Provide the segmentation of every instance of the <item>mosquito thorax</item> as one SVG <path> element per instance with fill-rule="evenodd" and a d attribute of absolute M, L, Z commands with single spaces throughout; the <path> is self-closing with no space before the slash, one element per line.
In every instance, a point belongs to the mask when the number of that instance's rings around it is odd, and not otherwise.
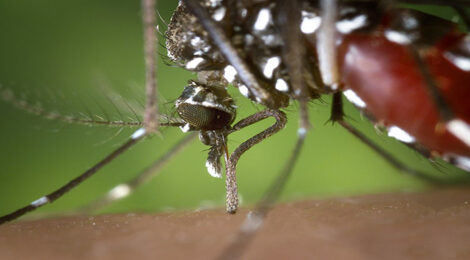
<path fill-rule="evenodd" d="M 187 124 L 182 129 L 183 131 L 196 130 L 219 130 L 230 127 L 230 124 L 234 121 L 236 113 L 236 107 L 234 102 L 224 87 L 216 86 L 206 85 L 197 81 L 191 81 L 184 89 L 181 95 L 175 103 L 178 114 Z"/>

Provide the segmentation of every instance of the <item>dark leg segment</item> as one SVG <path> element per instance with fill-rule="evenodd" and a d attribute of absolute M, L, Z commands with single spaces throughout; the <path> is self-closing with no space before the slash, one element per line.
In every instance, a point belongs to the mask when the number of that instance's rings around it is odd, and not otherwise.
<path fill-rule="evenodd" d="M 295 99 L 299 101 L 300 107 L 300 127 L 304 129 L 309 129 L 310 127 L 307 105 L 310 99 L 310 94 L 304 82 L 304 68 L 303 59 L 291 57 L 304 57 L 306 52 L 306 47 L 303 40 L 303 36 L 298 25 L 301 24 L 301 19 L 299 10 L 301 9 L 299 1 L 290 1 L 278 0 L 277 2 L 278 14 L 275 20 L 277 26 L 280 30 L 282 38 L 288 40 L 284 42 L 284 46 L 282 49 L 283 59 L 286 64 L 290 78 L 290 82 L 295 96 Z"/>
<path fill-rule="evenodd" d="M 407 166 L 400 162 L 392 155 L 376 144 L 355 128 L 344 120 L 344 116 L 342 100 L 342 94 L 339 92 L 334 94 L 333 99 L 332 107 L 332 111 L 330 120 L 339 124 L 349 132 L 356 137 L 361 141 L 372 149 L 391 165 L 402 172 L 416 177 L 422 179 L 435 185 L 444 184 L 443 181 L 433 177 L 428 174 L 418 171 Z"/>
<path fill-rule="evenodd" d="M 274 181 L 265 193 L 262 198 L 253 211 L 248 214 L 238 232 L 232 241 L 222 252 L 217 259 L 240 259 L 247 247 L 251 242 L 254 236 L 263 223 L 264 219 L 272 206 L 279 196 L 289 177 L 298 158 L 306 136 L 307 129 L 300 127 L 298 133 L 297 141 L 293 151 L 283 168 Z"/>
<path fill-rule="evenodd" d="M 90 204 L 79 210 L 79 212 L 86 212 L 84 213 L 93 212 L 99 210 L 117 201 L 129 196 L 136 189 L 140 186 L 144 184 L 157 175 L 164 166 L 176 155 L 182 151 L 186 146 L 192 142 L 197 135 L 197 133 L 195 132 L 190 133 L 173 146 L 168 152 L 139 174 L 135 177 L 129 181 L 121 184 L 117 185 L 113 188 L 104 196 L 98 199 Z"/>
<path fill-rule="evenodd" d="M 238 207 L 238 196 L 236 178 L 236 166 L 239 159 L 242 155 L 245 152 L 255 145 L 283 129 L 287 121 L 286 115 L 282 111 L 269 109 L 257 113 L 239 121 L 229 132 L 229 134 L 242 129 L 269 117 L 275 118 L 276 122 L 270 127 L 247 140 L 237 147 L 226 162 L 226 177 L 227 199 L 227 212 L 231 213 L 235 213 Z"/>
<path fill-rule="evenodd" d="M 34 201 L 28 205 L 13 212 L 4 216 L 0 216 L 0 225 L 9 221 L 15 220 L 16 219 L 31 211 L 32 211 L 46 204 L 51 203 L 61 197 L 69 191 L 77 186 L 87 179 L 92 176 L 100 169 L 109 163 L 121 154 L 127 150 L 145 137 L 146 133 L 143 128 L 138 130 L 132 135 L 131 139 L 126 142 L 102 160 L 92 167 L 71 181 L 55 191 Z"/>
<path fill-rule="evenodd" d="M 438 86 L 431 73 L 428 67 L 423 60 L 419 53 L 414 47 L 409 47 L 409 51 L 412 55 L 425 81 L 429 94 L 431 98 L 434 102 L 442 120 L 446 123 L 454 118 L 454 114 L 452 110 L 445 100 L 440 91 Z"/>

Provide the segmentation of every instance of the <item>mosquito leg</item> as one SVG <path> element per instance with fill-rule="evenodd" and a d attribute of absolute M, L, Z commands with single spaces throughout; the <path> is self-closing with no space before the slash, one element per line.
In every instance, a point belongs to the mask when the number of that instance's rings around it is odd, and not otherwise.
<path fill-rule="evenodd" d="M 191 143 L 197 135 L 195 131 L 186 136 L 169 149 L 167 153 L 161 157 L 150 166 L 144 170 L 135 177 L 129 181 L 124 183 L 118 184 L 113 188 L 104 196 L 96 200 L 90 204 L 77 211 L 82 212 L 86 212 L 84 213 L 93 212 L 99 210 L 111 204 L 124 198 L 129 196 L 133 191 L 143 184 L 147 182 L 152 178 L 156 176 L 165 165 L 175 156 L 179 153 Z"/>
<path fill-rule="evenodd" d="M 330 87 L 334 90 L 338 88 L 339 78 L 339 74 L 337 62 L 336 46 L 335 39 L 336 29 L 335 25 L 337 18 L 337 4 L 336 0 L 321 0 L 320 2 L 322 23 L 317 34 L 317 48 L 319 67 L 324 84 Z"/>
<path fill-rule="evenodd" d="M 217 259 L 239 259 L 242 255 L 258 230 L 261 226 L 265 217 L 280 194 L 287 181 L 298 158 L 305 140 L 306 132 L 304 131 L 299 131 L 297 141 L 293 151 L 287 162 L 272 184 L 265 193 L 262 198 L 253 211 L 248 214 L 238 232 L 232 241 L 222 252 Z"/>
<path fill-rule="evenodd" d="M 331 116 L 330 120 L 339 124 L 349 132 L 373 150 L 392 166 L 400 171 L 404 173 L 424 180 L 428 182 L 433 184 L 438 185 L 444 184 L 444 181 L 433 177 L 428 174 L 422 172 L 411 168 L 399 161 L 392 155 L 386 151 L 363 134 L 346 121 L 344 119 L 344 114 L 343 110 L 342 97 L 340 92 L 333 94 L 333 99 Z"/>
<path fill-rule="evenodd" d="M 51 203 L 58 199 L 71 190 L 96 173 L 100 169 L 112 161 L 121 154 L 127 150 L 141 140 L 147 135 L 145 129 L 141 128 L 135 132 L 129 140 L 123 144 L 102 160 L 86 171 L 77 177 L 53 192 L 46 195 L 34 201 L 28 205 L 17 210 L 9 214 L 0 217 L 0 225 L 9 221 L 15 220 L 16 219 L 31 211 L 32 211 L 46 204 Z"/>
<path fill-rule="evenodd" d="M 308 112 L 309 93 L 304 82 L 304 68 L 303 59 L 297 59 L 291 57 L 304 57 L 306 52 L 305 47 L 300 29 L 298 25 L 301 24 L 300 8 L 298 1 L 290 1 L 278 0 L 277 2 L 279 13 L 275 20 L 280 30 L 282 38 L 286 40 L 282 49 L 284 60 L 286 64 L 295 99 L 299 101 L 300 105 L 300 127 L 304 129 L 309 129 L 310 127 Z"/>
<path fill-rule="evenodd" d="M 146 105 L 144 119 L 144 125 L 148 133 L 155 132 L 159 125 L 158 112 L 157 95 L 156 62 L 156 47 L 158 43 L 158 39 L 155 32 L 156 24 L 155 14 L 156 6 L 156 0 L 141 0 L 144 37 L 144 50 L 145 56 L 146 78 Z"/>
<path fill-rule="evenodd" d="M 227 213 L 235 213 L 238 207 L 238 197 L 236 177 L 236 166 L 238 161 L 244 152 L 245 152 L 255 145 L 276 133 L 285 127 L 287 120 L 286 116 L 282 111 L 268 109 L 254 114 L 246 118 L 241 120 L 236 124 L 232 128 L 228 133 L 229 134 L 242 129 L 269 117 L 273 117 L 276 121 L 272 126 L 252 137 L 238 146 L 226 161 L 226 187 L 227 191 L 226 206 Z"/>

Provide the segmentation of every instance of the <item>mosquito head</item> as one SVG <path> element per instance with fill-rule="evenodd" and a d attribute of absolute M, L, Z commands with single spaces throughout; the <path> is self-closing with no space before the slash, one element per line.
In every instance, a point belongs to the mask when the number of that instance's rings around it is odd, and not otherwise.
<path fill-rule="evenodd" d="M 206 85 L 196 81 L 190 81 L 188 86 L 185 87 L 182 94 L 177 100 L 175 104 L 179 115 L 187 124 L 182 131 L 195 130 L 217 130 L 229 127 L 235 118 L 236 112 L 236 107 L 233 100 L 224 87 Z"/>

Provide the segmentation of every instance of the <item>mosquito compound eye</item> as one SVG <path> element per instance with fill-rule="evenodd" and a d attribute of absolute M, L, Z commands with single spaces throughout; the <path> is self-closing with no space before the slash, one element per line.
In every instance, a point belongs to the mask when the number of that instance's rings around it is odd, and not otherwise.
<path fill-rule="evenodd" d="M 185 87 L 183 92 L 176 102 L 177 111 L 181 118 L 191 126 L 194 130 L 215 130 L 224 128 L 228 126 L 233 122 L 236 113 L 234 102 L 225 89 L 226 88 L 205 85 L 195 81 L 191 81 L 189 85 Z"/>
<path fill-rule="evenodd" d="M 178 108 L 178 113 L 182 119 L 194 127 L 198 129 L 211 130 L 220 129 L 228 125 L 232 121 L 232 117 L 229 113 L 213 108 L 183 103 Z"/>

